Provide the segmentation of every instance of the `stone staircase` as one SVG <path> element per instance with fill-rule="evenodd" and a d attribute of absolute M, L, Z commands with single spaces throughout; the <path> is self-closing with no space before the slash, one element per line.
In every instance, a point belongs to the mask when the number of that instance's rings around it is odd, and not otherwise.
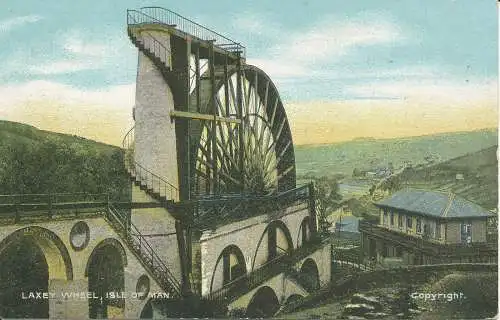
<path fill-rule="evenodd" d="M 165 178 L 161 177 L 134 160 L 134 127 L 128 131 L 123 140 L 122 145 L 124 152 L 124 165 L 129 175 L 132 182 L 142 190 L 168 208 L 170 205 L 179 200 L 179 191 L 174 185 L 168 182 Z"/>
<path fill-rule="evenodd" d="M 169 298 L 176 299 L 181 298 L 181 285 L 171 272 L 163 260 L 157 254 L 145 238 L 133 224 L 129 220 L 125 212 L 109 203 L 106 215 L 106 219 L 111 226 L 127 245 L 131 252 L 133 253 L 143 266 L 169 296 Z"/>

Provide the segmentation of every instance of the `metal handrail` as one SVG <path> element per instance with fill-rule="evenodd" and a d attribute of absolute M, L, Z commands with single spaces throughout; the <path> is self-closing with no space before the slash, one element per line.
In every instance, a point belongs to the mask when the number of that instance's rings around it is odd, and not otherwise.
<path fill-rule="evenodd" d="M 160 197 L 165 197 L 169 200 L 175 201 L 179 199 L 179 193 L 177 188 L 163 178 L 155 174 L 140 164 L 138 162 L 134 161 L 130 171 L 131 174 L 138 178 L 141 184 L 145 186 L 147 189 L 151 189 L 154 193 L 158 193 Z"/>
<path fill-rule="evenodd" d="M 154 6 L 149 6 L 140 8 L 141 11 L 145 12 L 156 22 L 160 22 L 177 28 L 182 31 L 205 41 L 214 41 L 214 45 L 222 49 L 233 53 L 240 52 L 241 56 L 245 58 L 246 48 L 239 43 L 191 20 L 172 11 L 165 8 Z"/>
<path fill-rule="evenodd" d="M 132 127 L 126 134 L 122 142 L 122 146 L 125 151 L 124 160 L 124 164 L 129 173 L 138 179 L 138 181 L 148 189 L 150 189 L 154 192 L 159 194 L 160 197 L 164 197 L 174 201 L 179 199 L 179 191 L 175 186 L 142 165 L 133 159 L 133 153 L 135 148 L 133 146 L 135 142 L 134 133 L 134 127 Z"/>
<path fill-rule="evenodd" d="M 215 301 L 232 300 L 239 291 L 244 290 L 251 289 L 260 284 L 267 279 L 286 271 L 290 268 L 292 263 L 299 260 L 304 257 L 304 254 L 309 252 L 313 249 L 322 246 L 326 244 L 326 242 L 311 239 L 311 241 L 303 246 L 278 256 L 275 258 L 266 262 L 253 271 L 245 274 L 227 283 L 222 287 L 209 293 L 205 298 L 206 300 Z"/>
<path fill-rule="evenodd" d="M 212 201 L 220 202 L 223 201 L 248 201 L 252 202 L 264 200 L 277 200 L 285 198 L 289 196 L 294 199 L 306 198 L 310 196 L 312 185 L 313 184 L 309 183 L 280 193 L 275 193 L 268 195 L 256 195 L 240 193 L 230 193 L 220 194 L 212 193 L 196 194 L 193 199 L 201 203 L 209 203 Z"/>
<path fill-rule="evenodd" d="M 122 147 L 126 150 L 130 149 L 132 144 L 135 142 L 134 136 L 135 126 L 132 126 L 127 132 L 124 137 L 122 141 Z"/>
<path fill-rule="evenodd" d="M 109 211 L 115 219 L 121 226 L 123 230 L 122 230 L 126 235 L 128 240 L 132 242 L 132 246 L 137 250 L 140 256 L 144 258 L 144 253 L 146 256 L 145 262 L 150 262 L 148 265 L 160 280 L 164 274 L 167 279 L 167 285 L 172 287 L 177 294 L 181 295 L 181 288 L 180 284 L 164 262 L 157 254 L 146 239 L 135 226 L 127 219 L 126 215 L 110 203 L 109 204 Z"/>
<path fill-rule="evenodd" d="M 213 291 L 208 294 L 204 299 L 211 301 L 217 301 L 221 302 L 225 300 L 231 300 L 236 293 L 231 291 L 247 290 L 260 283 L 266 279 L 282 272 L 281 268 L 288 260 L 290 256 L 287 254 L 283 254 L 259 266 L 259 269 L 253 271 L 238 277 L 235 279 L 225 284 L 220 288 Z"/>
<path fill-rule="evenodd" d="M 148 49 L 155 56 L 163 62 L 164 64 L 168 62 L 168 67 L 172 66 L 171 65 L 171 52 L 158 40 L 150 33 L 146 31 L 142 31 L 140 35 L 147 35 L 149 41 L 141 41 L 146 49 Z M 142 23 L 149 22 L 153 18 L 143 13 L 136 10 L 127 10 L 127 24 L 129 28 L 132 25 L 138 25 Z"/>

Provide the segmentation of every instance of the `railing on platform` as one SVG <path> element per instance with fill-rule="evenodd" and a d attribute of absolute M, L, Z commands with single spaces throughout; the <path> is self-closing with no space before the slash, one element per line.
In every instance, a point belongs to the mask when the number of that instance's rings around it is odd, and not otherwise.
<path fill-rule="evenodd" d="M 175 186 L 134 160 L 134 153 L 135 149 L 134 146 L 135 142 L 134 133 L 134 127 L 132 127 L 125 136 L 122 142 L 122 146 L 124 150 L 124 164 L 129 174 L 144 187 L 158 196 L 167 200 L 175 201 L 179 201 L 179 191 Z"/>
<path fill-rule="evenodd" d="M 119 229 L 119 234 L 122 235 L 135 251 L 135 252 L 150 269 L 151 272 L 162 282 L 162 286 L 167 288 L 170 294 L 181 296 L 181 286 L 162 259 L 161 259 L 150 245 L 146 239 L 130 220 L 126 213 L 115 207 L 113 204 L 109 203 L 108 206 L 107 217 L 113 221 Z"/>
<path fill-rule="evenodd" d="M 386 228 L 377 224 L 365 221 L 359 221 L 359 231 L 363 233 L 371 234 L 383 239 L 406 246 L 410 246 L 413 248 L 434 253 L 435 254 L 445 254 L 456 255 L 467 252 L 476 252 L 497 250 L 496 243 L 483 242 L 466 244 L 458 243 L 446 243 L 429 238 L 428 239 L 415 235 L 411 235 L 406 233 L 400 232 Z"/>
<path fill-rule="evenodd" d="M 144 7 L 139 10 L 152 20 L 145 22 L 156 23 L 160 23 L 172 26 L 188 34 L 204 41 L 214 41 L 214 46 L 232 53 L 239 53 L 244 59 L 246 52 L 246 48 L 239 43 L 195 22 L 172 11 L 161 7 Z"/>
<path fill-rule="evenodd" d="M 102 214 L 106 209 L 109 196 L 105 194 L 75 193 L 55 193 L 51 194 L 26 194 L 0 195 L 0 218 L 5 220 L 1 223 L 19 223 L 22 219 L 32 220 L 60 218 L 69 218 L 73 219 L 83 214 Z"/>
<path fill-rule="evenodd" d="M 97 203 L 104 203 L 108 201 L 108 193 L 101 193 L 95 194 L 80 192 L 82 193 L 59 193 L 37 194 L 24 194 L 4 195 L 0 195 L 0 205 L 31 204 L 44 204 L 44 205 L 68 203 L 83 203 L 81 202 L 90 203 L 94 202 Z"/>
<path fill-rule="evenodd" d="M 141 42 L 145 49 L 149 50 L 154 56 L 164 63 L 166 67 L 170 68 L 171 64 L 171 52 L 157 39 L 149 32 L 143 31 L 141 34 L 142 39 L 138 40 Z M 138 25 L 144 23 L 151 23 L 153 18 L 143 13 L 136 10 L 127 10 L 127 24 L 129 27 L 133 25 Z"/>
<path fill-rule="evenodd" d="M 310 183 L 279 193 L 275 193 L 267 195 L 243 194 L 239 193 L 229 194 L 205 194 L 193 195 L 192 199 L 197 202 L 204 205 L 212 203 L 226 203 L 234 201 L 241 202 L 245 202 L 260 203 L 264 201 L 276 201 L 291 202 L 297 200 L 302 200 L 309 199 L 311 194 L 312 184 Z"/>
<path fill-rule="evenodd" d="M 268 195 L 236 194 L 228 195 L 199 195 L 186 202 L 193 206 L 194 217 L 197 225 L 203 230 L 215 228 L 222 223 L 227 224 L 266 213 L 270 217 L 276 217 L 283 213 L 282 209 L 287 208 L 295 210 L 311 210 L 310 198 L 311 196 L 310 191 L 313 185 L 307 184 L 285 192 Z"/>

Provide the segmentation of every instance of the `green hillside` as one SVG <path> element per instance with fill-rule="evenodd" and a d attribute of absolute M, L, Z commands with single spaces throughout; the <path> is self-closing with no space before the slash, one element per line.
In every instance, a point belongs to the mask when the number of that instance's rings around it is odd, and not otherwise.
<path fill-rule="evenodd" d="M 298 178 L 306 176 L 310 177 L 333 176 L 339 173 L 350 177 L 354 169 L 367 170 L 379 167 L 384 167 L 392 163 L 395 168 L 400 167 L 403 163 L 408 162 L 415 164 L 424 163 L 427 156 L 434 156 L 440 162 L 455 158 L 465 154 L 481 150 L 497 144 L 497 130 L 490 129 L 477 131 L 449 133 L 425 136 L 393 139 L 359 139 L 351 141 L 327 145 L 311 145 L 297 146 L 295 149 Z"/>
<path fill-rule="evenodd" d="M 0 121 L 0 194 L 29 193 L 72 193 L 77 192 L 100 193 L 110 192 L 114 198 L 124 199 L 128 197 L 129 180 L 123 166 L 122 152 L 119 148 L 83 138 L 74 136 L 44 131 L 28 125 L 6 121 Z"/>
<path fill-rule="evenodd" d="M 402 186 L 407 185 L 411 187 L 418 187 L 452 192 L 461 196 L 482 206 L 487 209 L 493 209 L 497 207 L 498 195 L 498 177 L 497 146 L 493 146 L 482 150 L 464 155 L 433 166 L 424 166 L 404 171 L 399 180 Z"/>

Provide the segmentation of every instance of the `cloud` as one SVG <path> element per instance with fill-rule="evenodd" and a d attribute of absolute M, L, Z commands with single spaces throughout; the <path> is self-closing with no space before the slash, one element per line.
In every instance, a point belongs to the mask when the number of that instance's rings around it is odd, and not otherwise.
<path fill-rule="evenodd" d="M 75 36 L 67 35 L 63 43 L 63 47 L 65 51 L 73 54 L 80 55 L 89 56 L 94 57 L 92 56 L 100 57 L 105 56 L 111 52 L 115 52 L 110 46 L 103 43 L 91 43 L 86 41 L 79 35 Z"/>
<path fill-rule="evenodd" d="M 323 16 L 318 22 L 301 31 L 289 31 L 275 32 L 281 28 L 253 15 L 233 21 L 240 28 L 247 28 L 250 32 L 259 33 L 264 32 L 268 35 L 273 35 L 275 44 L 271 46 L 258 57 L 254 59 L 249 59 L 249 62 L 263 68 L 273 78 L 301 77 L 312 78 L 324 78 L 341 77 L 335 71 L 335 66 L 340 64 L 343 57 L 361 48 L 379 45 L 390 45 L 396 43 L 400 44 L 406 37 L 399 26 L 383 15 L 367 12 L 351 17 Z"/>
<path fill-rule="evenodd" d="M 353 96 L 370 98 L 391 97 L 394 99 L 418 101 L 433 104 L 472 103 L 482 101 L 489 101 L 494 103 L 497 99 L 497 91 L 498 85 L 496 79 L 482 80 L 473 80 L 461 82 L 447 80 L 438 77 L 434 78 L 428 78 L 420 81 L 410 80 L 394 82 L 390 81 L 381 82 L 377 81 L 365 84 L 358 84 L 350 86 L 346 86 L 344 90 L 348 94 Z"/>
<path fill-rule="evenodd" d="M 278 63 L 274 61 L 265 59 L 248 59 L 248 63 L 256 66 L 260 68 L 265 72 L 272 76 L 270 78 L 276 78 L 299 77 L 308 74 L 309 70 L 302 66 L 294 64 L 290 64 L 286 62 Z"/>
<path fill-rule="evenodd" d="M 274 18 L 265 12 L 260 12 L 258 13 L 246 11 L 232 17 L 231 22 L 232 27 L 238 31 L 247 35 L 250 34 L 254 36 L 258 36 L 262 41 L 262 38 L 269 39 L 278 39 L 283 36 L 283 34 L 285 31 L 278 23 L 274 22 Z M 226 27 L 220 26 L 224 28 Z"/>
<path fill-rule="evenodd" d="M 125 52 L 130 49 L 128 41 L 121 35 L 108 34 L 110 35 L 101 34 L 100 41 L 91 41 L 95 36 L 90 34 L 86 34 L 81 30 L 70 30 L 61 34 L 57 34 L 50 49 L 50 55 L 45 51 L 42 50 L 40 55 L 34 55 L 28 51 L 23 51 L 17 50 L 11 54 L 12 59 L 5 59 L 3 71 L 5 75 L 12 75 L 27 74 L 35 76 L 69 74 L 90 70 L 103 70 L 108 69 L 112 71 L 118 62 L 123 62 L 125 57 L 130 57 Z"/>
<path fill-rule="evenodd" d="M 338 59 L 359 47 L 369 46 L 394 43 L 403 39 L 402 32 L 398 26 L 384 19 L 384 17 L 371 14 L 359 14 L 361 15 L 348 19 L 339 19 L 335 16 L 328 16 L 305 32 L 299 32 L 292 34 L 289 39 L 279 44 L 270 50 L 276 55 L 279 55 L 286 60 L 296 61 L 301 63 L 312 64 L 326 60 Z"/>
<path fill-rule="evenodd" d="M 22 26 L 30 23 L 34 23 L 39 21 L 43 18 L 42 17 L 38 15 L 28 15 L 24 16 L 21 16 L 4 20 L 0 21 L 0 36 L 2 33 L 6 33 L 12 30 L 17 27 L 21 27 Z"/>
<path fill-rule="evenodd" d="M 62 61 L 52 62 L 41 65 L 33 65 L 28 68 L 28 73 L 35 75 L 42 75 L 65 74 L 72 73 L 87 70 L 98 69 L 102 66 L 98 63 L 94 63 L 81 61 L 66 61 Z"/>
<path fill-rule="evenodd" d="M 2 86 L 0 88 L 0 95 L 3 98 L 0 102 L 0 106 L 9 107 L 28 101 L 38 101 L 47 100 L 56 101 L 70 105 L 76 105 L 89 104 L 115 108 L 132 107 L 135 100 L 135 84 L 111 86 L 98 90 L 92 90 L 82 89 L 68 85 L 49 81 L 38 80 L 25 83 Z"/>
<path fill-rule="evenodd" d="M 231 23 L 234 28 L 247 32 L 257 34 L 265 34 L 266 29 L 268 28 L 267 24 L 263 18 L 259 15 L 250 12 L 246 12 L 237 15 L 233 18 Z"/>
<path fill-rule="evenodd" d="M 132 126 L 132 107 L 135 101 L 135 84 L 106 87 L 100 90 L 87 90 L 54 82 L 44 81 L 32 81 L 24 84 L 9 85 L 0 87 L 0 119 L 26 123 L 36 126 L 41 129 L 77 135 L 120 146 L 124 133 Z"/>

